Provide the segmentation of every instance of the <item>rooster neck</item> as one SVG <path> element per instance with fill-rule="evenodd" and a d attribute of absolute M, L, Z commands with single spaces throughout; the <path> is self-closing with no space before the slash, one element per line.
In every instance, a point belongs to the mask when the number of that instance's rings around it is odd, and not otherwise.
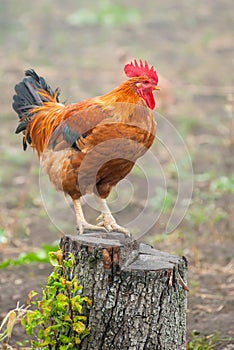
<path fill-rule="evenodd" d="M 140 97 L 136 91 L 135 83 L 128 80 L 110 92 L 104 95 L 99 97 L 98 105 L 101 105 L 102 109 L 110 113 L 111 117 L 111 121 L 124 123 L 128 123 L 137 125 L 144 120 L 143 123 L 151 125 L 152 121 L 152 115 L 151 111 L 147 106 L 146 102 Z"/>
<path fill-rule="evenodd" d="M 118 120 L 122 122 L 127 122 L 129 118 L 131 118 L 136 108 L 136 105 L 145 106 L 147 107 L 144 101 L 137 93 L 134 85 L 130 81 L 126 81 L 116 88 L 108 93 L 100 97 L 100 103 L 105 110 L 110 110 L 114 112 L 113 119 Z"/>
<path fill-rule="evenodd" d="M 106 94 L 102 96 L 103 100 L 108 103 L 109 101 L 113 103 L 113 102 L 117 102 L 134 103 L 132 104 L 138 103 L 141 99 L 139 95 L 137 94 L 135 86 L 131 81 L 126 81 L 113 90 Z"/>

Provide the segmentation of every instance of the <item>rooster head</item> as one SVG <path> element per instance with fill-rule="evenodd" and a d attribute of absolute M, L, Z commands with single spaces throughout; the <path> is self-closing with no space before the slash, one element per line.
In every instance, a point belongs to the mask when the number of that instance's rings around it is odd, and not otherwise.
<path fill-rule="evenodd" d="M 154 109 L 155 107 L 155 101 L 153 93 L 153 90 L 157 90 L 161 89 L 157 86 L 158 82 L 158 77 L 156 72 L 153 66 L 150 68 L 147 62 L 143 64 L 142 60 L 139 61 L 139 65 L 136 60 L 133 60 L 135 61 L 125 65 L 124 70 L 125 74 L 130 78 L 136 78 L 138 79 L 134 79 L 135 89 L 136 87 L 136 92 L 140 97 L 144 99 L 147 105 L 150 109 Z"/>

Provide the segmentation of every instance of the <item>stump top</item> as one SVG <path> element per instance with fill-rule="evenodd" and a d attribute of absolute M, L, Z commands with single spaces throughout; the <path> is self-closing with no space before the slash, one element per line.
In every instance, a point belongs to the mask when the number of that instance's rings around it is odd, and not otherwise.
<path fill-rule="evenodd" d="M 64 236 L 61 241 L 61 245 L 64 251 L 66 252 L 70 251 L 74 253 L 81 249 L 83 247 L 94 248 L 101 251 L 108 249 L 109 253 L 113 249 L 118 250 L 118 257 L 117 261 L 121 269 L 127 271 L 131 270 L 138 271 L 147 271 L 172 270 L 177 265 L 185 264 L 184 263 L 183 259 L 177 256 L 164 252 L 158 250 L 148 245 L 134 241 L 128 236 L 124 234 L 115 232 L 109 233 L 92 232 L 91 233 L 75 236 Z"/>
<path fill-rule="evenodd" d="M 89 233 L 81 235 L 76 236 L 76 237 L 72 236 L 72 239 L 74 239 L 84 244 L 101 247 L 113 246 L 114 247 L 119 247 L 123 246 L 131 241 L 130 237 L 124 234 L 116 232 L 109 233 L 103 232 L 104 233 L 97 232 L 99 233 L 91 232 L 93 233 Z"/>

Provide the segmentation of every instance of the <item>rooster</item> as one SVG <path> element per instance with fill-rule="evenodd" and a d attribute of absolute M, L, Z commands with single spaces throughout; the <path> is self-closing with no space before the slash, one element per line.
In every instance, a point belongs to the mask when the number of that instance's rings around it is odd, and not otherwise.
<path fill-rule="evenodd" d="M 59 89 L 52 90 L 43 77 L 38 76 L 34 69 L 26 70 L 24 79 L 15 86 L 15 94 L 13 98 L 13 108 L 19 116 L 19 124 L 16 130 L 17 134 L 23 131 L 23 149 L 26 150 L 28 144 L 37 151 L 43 167 L 56 189 L 70 196 L 73 201 L 77 224 L 80 235 L 86 230 L 101 230 L 122 232 L 128 235 L 128 230 L 117 223 L 108 206 L 106 200 L 112 188 L 130 172 L 136 160 L 144 154 L 154 141 L 156 130 L 156 125 L 152 111 L 155 107 L 155 102 L 153 90 L 158 90 L 158 76 L 153 66 L 149 67 L 148 63 L 135 60 L 124 66 L 124 71 L 128 79 L 116 88 L 104 95 L 88 99 L 82 102 L 71 104 L 64 104 L 59 101 Z M 101 209 L 101 214 L 97 219 L 97 225 L 90 224 L 85 219 L 80 201 L 81 197 L 92 192 L 96 197 Z"/>

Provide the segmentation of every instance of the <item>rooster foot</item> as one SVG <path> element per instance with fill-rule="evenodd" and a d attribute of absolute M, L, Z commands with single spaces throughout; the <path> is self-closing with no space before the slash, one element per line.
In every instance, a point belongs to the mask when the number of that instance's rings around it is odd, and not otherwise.
<path fill-rule="evenodd" d="M 129 235 L 129 231 L 125 228 L 117 224 L 117 223 L 113 216 L 109 213 L 101 213 L 101 215 L 96 219 L 98 222 L 98 227 L 102 227 L 106 229 L 108 232 L 115 231 L 123 233 L 127 235 Z"/>
<path fill-rule="evenodd" d="M 78 227 L 77 227 L 79 231 L 79 234 L 83 234 L 85 230 L 94 231 L 98 231 L 96 230 L 104 232 L 108 231 L 104 228 L 106 227 L 101 227 L 98 225 L 94 225 L 87 223 L 89 222 L 84 221 L 80 221 L 78 224 Z"/>

